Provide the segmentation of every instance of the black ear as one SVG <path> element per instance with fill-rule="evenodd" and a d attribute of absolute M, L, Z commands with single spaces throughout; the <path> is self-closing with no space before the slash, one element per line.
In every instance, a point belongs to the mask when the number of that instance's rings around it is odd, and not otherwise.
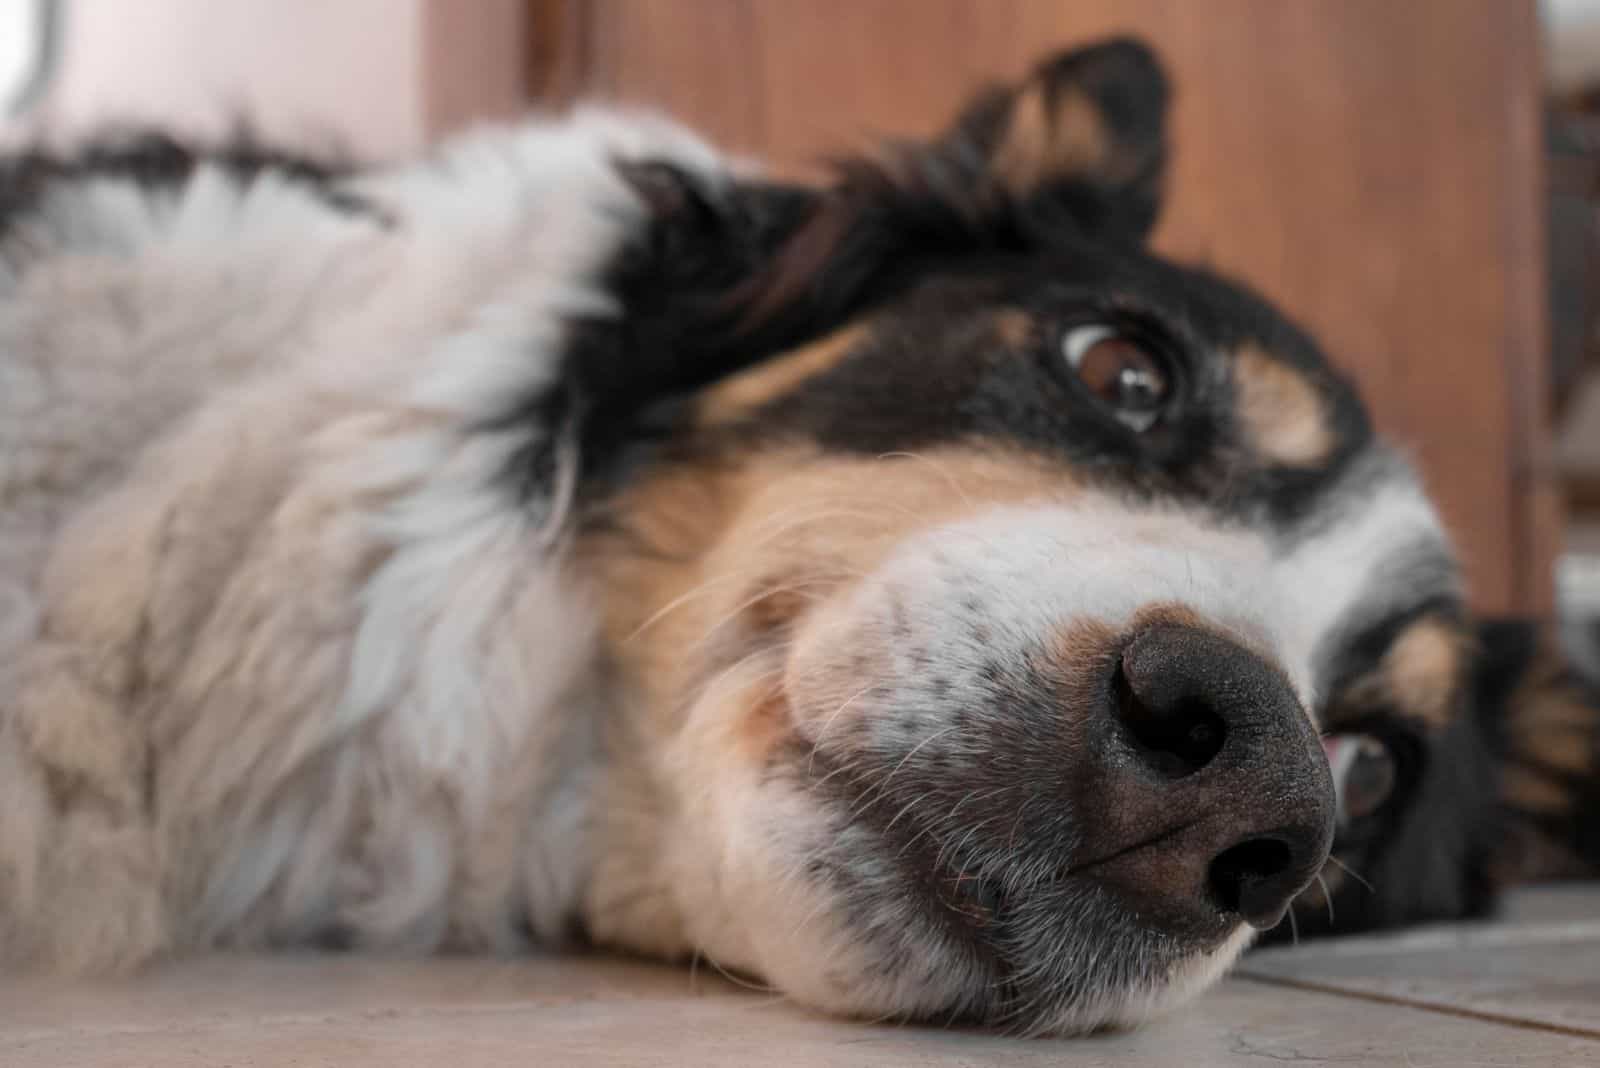
<path fill-rule="evenodd" d="M 539 435 L 509 464 L 509 476 L 523 495 L 534 496 L 557 482 L 558 452 L 567 447 L 580 458 L 577 471 L 586 488 L 603 484 L 672 432 L 684 402 L 698 390 L 770 356 L 777 341 L 777 332 L 746 329 L 743 294 L 752 278 L 764 276 L 817 210 L 822 193 L 806 187 L 686 169 L 661 159 L 616 159 L 611 164 L 644 211 L 608 266 L 600 285 L 619 307 L 619 312 L 568 321 L 569 338 L 557 380 L 515 400 L 503 419 L 506 424 L 529 423 L 554 430 Z M 787 320 L 784 329 L 801 329 L 797 320 Z"/>
<path fill-rule="evenodd" d="M 1118 38 L 1061 53 L 1043 62 L 1015 86 L 989 90 L 974 100 L 946 135 L 928 149 L 946 167 L 973 160 L 980 171 L 973 176 L 974 194 L 997 202 L 993 210 L 1017 212 L 1030 230 L 1063 225 L 1103 237 L 1143 240 L 1159 213 L 1166 155 L 1165 120 L 1169 95 L 1168 82 L 1154 54 L 1138 40 Z"/>
<path fill-rule="evenodd" d="M 1052 57 L 1015 85 L 981 93 L 942 136 L 928 142 L 891 144 L 876 156 L 841 161 L 835 181 L 818 189 L 729 175 L 707 176 L 655 161 L 617 161 L 616 168 L 646 209 L 646 221 L 613 263 L 606 286 L 625 310 L 619 318 L 581 325 L 569 351 L 561 392 L 540 394 L 541 417 L 580 427 L 587 469 L 670 426 L 672 406 L 690 393 L 826 331 L 916 282 L 921 270 L 992 251 L 1024 252 L 1068 239 L 1141 241 L 1156 217 L 1164 158 L 1165 79 L 1149 49 L 1131 40 L 1112 40 Z"/>
<path fill-rule="evenodd" d="M 651 374 L 633 365 L 627 378 L 655 394 L 699 387 L 787 345 L 831 329 L 844 319 L 915 279 L 911 266 L 993 251 L 1027 251 L 1069 238 L 1142 242 L 1158 213 L 1165 159 L 1166 79 L 1150 49 L 1131 39 L 1115 39 L 1059 54 L 1041 64 L 1015 85 L 980 92 L 944 134 L 933 141 L 889 144 L 876 156 L 840 161 L 835 183 L 816 189 L 752 179 L 709 179 L 657 162 L 618 162 L 618 169 L 649 210 L 650 223 L 616 267 L 614 283 L 642 342 L 671 363 Z"/>
<path fill-rule="evenodd" d="M 591 404 L 624 410 L 694 391 L 761 359 L 769 348 L 740 333 L 740 292 L 750 278 L 764 274 L 815 212 L 821 193 L 809 188 L 750 178 L 693 173 L 661 161 L 616 161 L 615 168 L 646 209 L 645 220 L 611 265 L 605 285 L 625 311 L 606 338 L 610 359 L 592 353 L 573 367 Z"/>
<path fill-rule="evenodd" d="M 806 323 L 820 330 L 914 280 L 914 267 L 990 252 L 1027 252 L 1078 239 L 1133 244 L 1144 241 L 1159 211 L 1166 155 L 1167 80 L 1151 50 L 1136 41 L 1118 38 L 1063 53 L 1043 62 L 1017 84 L 981 91 L 942 135 L 930 141 L 890 143 L 873 156 L 840 161 L 837 181 L 814 200 L 804 222 L 791 233 L 764 268 L 730 296 L 746 310 L 746 320 L 791 336 Z"/>

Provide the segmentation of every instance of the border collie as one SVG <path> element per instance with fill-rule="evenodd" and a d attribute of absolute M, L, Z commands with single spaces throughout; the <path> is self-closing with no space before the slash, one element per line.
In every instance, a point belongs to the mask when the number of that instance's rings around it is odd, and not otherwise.
<path fill-rule="evenodd" d="M 1155 256 L 1144 243 L 1161 204 L 1167 83 L 1143 46 L 1115 39 L 1061 55 L 974 100 L 941 137 L 845 162 L 825 187 L 779 183 L 728 162 L 680 127 L 610 110 L 471 133 L 414 166 L 346 173 L 242 147 L 205 154 L 153 135 L 0 162 L 0 955 L 5 967 L 99 972 L 207 948 L 313 944 L 502 952 L 578 942 L 732 968 L 829 1012 L 1063 1033 L 1136 1022 L 1213 982 L 1260 931 L 1355 929 L 1482 913 L 1507 879 L 1597 859 L 1596 711 L 1541 630 L 1471 618 L 1448 537 L 1409 463 L 1376 435 L 1355 392 L 1306 334 L 1241 285 Z"/>

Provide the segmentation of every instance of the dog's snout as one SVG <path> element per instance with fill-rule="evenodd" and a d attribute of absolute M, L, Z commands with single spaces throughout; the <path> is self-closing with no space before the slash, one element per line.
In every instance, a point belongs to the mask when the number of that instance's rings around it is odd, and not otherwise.
<path fill-rule="evenodd" d="M 1294 897 L 1310 882 L 1325 861 L 1335 825 L 1334 789 L 1319 739 L 1285 676 L 1262 657 L 1217 632 L 1198 626 L 1171 624 L 1144 629 L 1123 648 L 1112 677 L 1109 742 L 1104 757 L 1107 823 L 1124 842 L 1150 840 L 1147 859 L 1122 866 L 1126 888 L 1169 913 L 1188 916 L 1207 908 L 1238 917 L 1261 930 L 1277 925 Z"/>

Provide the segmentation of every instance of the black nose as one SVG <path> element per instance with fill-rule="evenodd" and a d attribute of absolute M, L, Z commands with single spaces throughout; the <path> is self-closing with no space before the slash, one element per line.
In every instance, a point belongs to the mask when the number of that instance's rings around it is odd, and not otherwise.
<path fill-rule="evenodd" d="M 1325 862 L 1335 826 L 1335 796 L 1326 758 L 1316 732 L 1283 673 L 1239 643 L 1201 626 L 1163 624 L 1144 630 L 1123 648 L 1112 679 L 1111 719 L 1102 782 L 1108 836 L 1102 847 L 1115 857 L 1118 847 L 1150 856 L 1112 867 L 1107 874 L 1160 913 L 1188 919 L 1201 909 L 1237 916 L 1259 929 L 1272 928 Z"/>

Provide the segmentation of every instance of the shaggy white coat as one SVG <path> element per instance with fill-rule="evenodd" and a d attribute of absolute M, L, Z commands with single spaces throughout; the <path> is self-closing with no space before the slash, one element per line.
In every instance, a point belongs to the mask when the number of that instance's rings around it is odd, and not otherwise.
<path fill-rule="evenodd" d="M 594 278 L 643 211 L 612 161 L 646 155 L 709 171 L 714 157 L 675 126 L 592 111 L 567 121 L 471 134 L 420 166 L 359 179 L 346 186 L 382 217 L 337 212 L 312 188 L 270 173 L 245 181 L 206 165 L 180 191 L 151 191 L 123 178 L 60 183 L 9 234 L 0 255 L 0 958 L 103 970 L 183 947 L 297 940 L 329 933 L 393 947 L 514 945 L 524 929 L 553 938 L 571 910 L 586 866 L 583 790 L 590 719 L 570 708 L 595 632 L 589 601 L 564 580 L 545 537 L 550 502 L 510 509 L 495 475 L 536 426 L 486 432 L 481 426 L 552 377 L 569 318 L 610 312 Z"/>

